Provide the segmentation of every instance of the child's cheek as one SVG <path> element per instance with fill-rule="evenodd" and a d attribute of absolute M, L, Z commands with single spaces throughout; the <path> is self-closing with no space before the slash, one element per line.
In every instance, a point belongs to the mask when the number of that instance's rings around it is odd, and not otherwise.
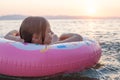
<path fill-rule="evenodd" d="M 51 39 L 53 39 L 49 36 L 46 36 L 45 40 L 45 44 L 50 44 L 51 43 Z"/>

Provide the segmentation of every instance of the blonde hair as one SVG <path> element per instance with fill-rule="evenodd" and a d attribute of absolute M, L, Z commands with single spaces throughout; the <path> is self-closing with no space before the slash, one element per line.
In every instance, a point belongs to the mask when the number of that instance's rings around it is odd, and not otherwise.
<path fill-rule="evenodd" d="M 31 43 L 32 42 L 32 38 L 34 33 L 37 34 L 41 34 L 42 43 L 44 43 L 46 29 L 48 25 L 49 27 L 50 25 L 46 19 L 42 17 L 27 17 L 22 23 L 20 27 L 19 33 L 20 31 L 20 36 L 23 40 L 24 39 L 25 42 Z"/>

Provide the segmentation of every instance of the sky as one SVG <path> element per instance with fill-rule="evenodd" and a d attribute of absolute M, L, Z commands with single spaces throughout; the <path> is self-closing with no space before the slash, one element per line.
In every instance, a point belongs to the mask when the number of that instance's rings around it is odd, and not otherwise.
<path fill-rule="evenodd" d="M 4 15 L 8 15 L 17 14 L 23 15 L 40 16 L 60 16 L 58 15 L 65 16 L 63 15 L 72 16 L 85 16 L 102 17 L 120 17 L 120 0 L 0 0 L 0 16 Z"/>

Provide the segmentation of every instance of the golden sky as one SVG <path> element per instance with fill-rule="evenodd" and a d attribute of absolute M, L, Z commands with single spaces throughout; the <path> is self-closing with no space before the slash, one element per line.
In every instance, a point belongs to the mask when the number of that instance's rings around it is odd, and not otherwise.
<path fill-rule="evenodd" d="M 4 15 L 17 14 L 28 15 L 39 16 L 43 15 L 42 16 L 48 15 L 53 16 L 61 15 L 74 16 L 90 16 L 107 17 L 120 17 L 120 0 L 0 0 L 0 15 Z"/>

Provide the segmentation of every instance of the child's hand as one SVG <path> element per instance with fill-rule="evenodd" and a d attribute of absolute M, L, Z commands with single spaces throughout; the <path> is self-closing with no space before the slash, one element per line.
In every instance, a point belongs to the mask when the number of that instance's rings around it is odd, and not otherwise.
<path fill-rule="evenodd" d="M 7 35 L 18 36 L 19 36 L 19 32 L 17 30 L 13 30 L 8 33 L 7 34 Z"/>
<path fill-rule="evenodd" d="M 17 30 L 13 30 L 12 32 L 11 30 L 11 34 L 14 36 L 19 36 L 19 32 Z"/>
<path fill-rule="evenodd" d="M 52 39 L 51 43 L 54 43 L 58 41 L 59 39 L 57 35 L 55 34 L 54 33 Z"/>
<path fill-rule="evenodd" d="M 13 34 L 16 36 L 20 36 L 19 32 L 17 32 Z"/>

